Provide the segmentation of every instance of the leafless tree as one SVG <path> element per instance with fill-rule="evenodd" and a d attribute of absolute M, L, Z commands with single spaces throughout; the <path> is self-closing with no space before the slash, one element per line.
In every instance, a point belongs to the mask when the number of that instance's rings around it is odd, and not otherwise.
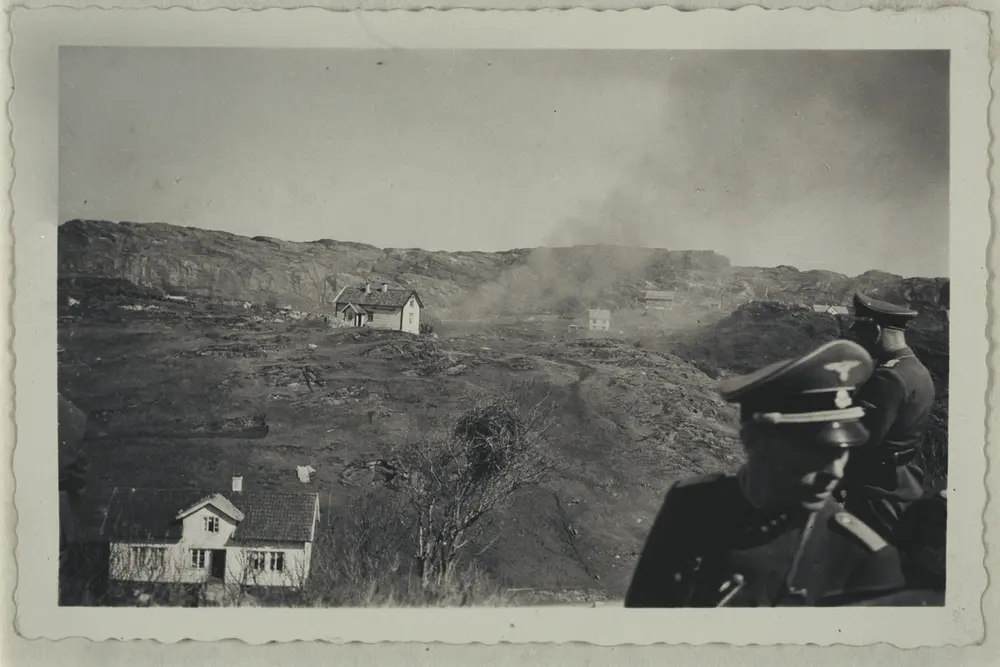
<path fill-rule="evenodd" d="M 456 565 L 470 544 L 496 539 L 497 535 L 487 535 L 483 529 L 492 524 L 490 520 L 524 487 L 540 484 L 555 468 L 555 463 L 544 447 L 551 424 L 552 409 L 547 396 L 542 396 L 533 382 L 476 397 L 449 432 L 398 447 L 391 457 L 394 474 L 383 476 L 383 483 L 403 496 L 412 513 L 415 561 L 422 589 L 426 592 L 446 586 Z"/>

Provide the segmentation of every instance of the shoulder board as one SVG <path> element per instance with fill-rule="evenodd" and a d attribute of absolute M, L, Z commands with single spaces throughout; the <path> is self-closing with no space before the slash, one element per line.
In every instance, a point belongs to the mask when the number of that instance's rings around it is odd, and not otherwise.
<path fill-rule="evenodd" d="M 881 367 L 886 368 L 894 368 L 899 364 L 900 360 L 899 358 L 893 358 L 881 364 Z"/>
<path fill-rule="evenodd" d="M 888 544 L 879 534 L 861 520 L 850 513 L 845 511 L 835 512 L 832 518 L 832 523 L 836 525 L 860 541 L 871 551 L 878 551 L 887 546 Z"/>

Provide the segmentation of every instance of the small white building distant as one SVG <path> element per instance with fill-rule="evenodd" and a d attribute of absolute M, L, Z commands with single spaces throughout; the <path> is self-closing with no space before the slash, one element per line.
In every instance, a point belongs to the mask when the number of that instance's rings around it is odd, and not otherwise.
<path fill-rule="evenodd" d="M 660 310 L 669 308 L 675 304 L 678 300 L 676 292 L 672 291 L 656 290 L 644 290 L 644 307 Z"/>
<path fill-rule="evenodd" d="M 823 313 L 837 316 L 850 314 L 849 310 L 846 306 L 842 306 L 819 304 L 814 304 L 812 307 L 813 312 L 819 313 Z"/>
<path fill-rule="evenodd" d="M 390 289 L 385 282 L 377 289 L 373 289 L 369 282 L 360 287 L 342 289 L 335 299 L 335 310 L 337 318 L 354 326 L 396 330 L 417 334 L 420 332 L 420 316 L 423 304 L 417 292 L 411 289 Z"/>
<path fill-rule="evenodd" d="M 608 331 L 610 327 L 610 322 L 611 314 L 610 310 L 604 309 L 590 309 L 588 316 L 588 329 L 592 331 Z"/>

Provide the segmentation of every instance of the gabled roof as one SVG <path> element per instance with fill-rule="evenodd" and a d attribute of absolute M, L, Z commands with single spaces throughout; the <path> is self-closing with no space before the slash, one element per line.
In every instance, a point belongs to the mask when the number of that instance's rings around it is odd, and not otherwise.
<path fill-rule="evenodd" d="M 366 293 L 364 287 L 345 288 L 337 297 L 337 305 L 349 303 L 363 306 L 404 307 L 411 297 L 415 297 L 419 306 L 423 309 L 423 303 L 416 291 L 411 289 L 387 289 L 385 292 L 381 291 L 381 285 L 372 285 L 370 292 Z"/>
<path fill-rule="evenodd" d="M 312 540 L 318 493 L 287 493 L 265 492 L 217 493 L 194 489 L 137 489 L 117 487 L 112 492 L 100 531 L 101 536 L 113 540 L 156 540 L 175 541 L 181 537 L 182 522 L 179 516 L 192 507 L 206 504 L 207 499 L 217 498 L 212 504 L 227 502 L 242 516 L 229 543 L 264 542 L 303 542 Z"/>
<path fill-rule="evenodd" d="M 363 309 L 356 305 L 352 303 L 348 303 L 337 312 L 342 313 L 348 310 L 353 310 L 357 314 L 364 313 Z"/>
<path fill-rule="evenodd" d="M 188 507 L 182 510 L 176 515 L 176 519 L 181 520 L 201 509 L 207 506 L 211 506 L 238 523 L 244 520 L 244 514 L 227 499 L 219 493 L 215 493 L 200 500 Z"/>

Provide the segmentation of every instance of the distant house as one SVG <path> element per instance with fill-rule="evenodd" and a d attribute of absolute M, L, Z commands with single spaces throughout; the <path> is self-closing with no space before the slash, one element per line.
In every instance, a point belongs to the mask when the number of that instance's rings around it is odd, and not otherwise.
<path fill-rule="evenodd" d="M 355 326 L 404 331 L 414 334 L 420 334 L 420 314 L 423 304 L 417 292 L 411 289 L 391 289 L 384 282 L 379 289 L 373 289 L 369 283 L 359 287 L 341 289 L 335 300 L 335 311 L 338 318 Z"/>
<path fill-rule="evenodd" d="M 652 290 L 644 290 L 644 304 L 645 308 L 662 309 L 668 308 L 677 302 L 677 297 L 676 292 L 672 291 Z"/>
<path fill-rule="evenodd" d="M 242 478 L 233 478 L 233 492 L 225 493 L 190 490 L 114 488 L 99 533 L 109 543 L 109 579 L 117 581 L 155 583 L 237 583 L 252 586 L 300 588 L 309 575 L 319 515 L 319 496 L 315 493 L 242 492 Z"/>
<path fill-rule="evenodd" d="M 306 466 L 296 466 L 296 473 L 299 481 L 303 483 L 310 483 L 312 479 L 312 475 L 316 472 L 313 467 L 308 465 Z"/>
<path fill-rule="evenodd" d="M 842 315 L 850 315 L 849 309 L 845 306 L 839 306 L 819 304 L 814 304 L 812 307 L 813 312 L 819 313 L 823 313 L 837 316 Z"/>
<path fill-rule="evenodd" d="M 610 310 L 602 309 L 589 309 L 589 319 L 588 328 L 592 331 L 608 331 L 610 327 L 610 319 L 611 315 Z"/>

